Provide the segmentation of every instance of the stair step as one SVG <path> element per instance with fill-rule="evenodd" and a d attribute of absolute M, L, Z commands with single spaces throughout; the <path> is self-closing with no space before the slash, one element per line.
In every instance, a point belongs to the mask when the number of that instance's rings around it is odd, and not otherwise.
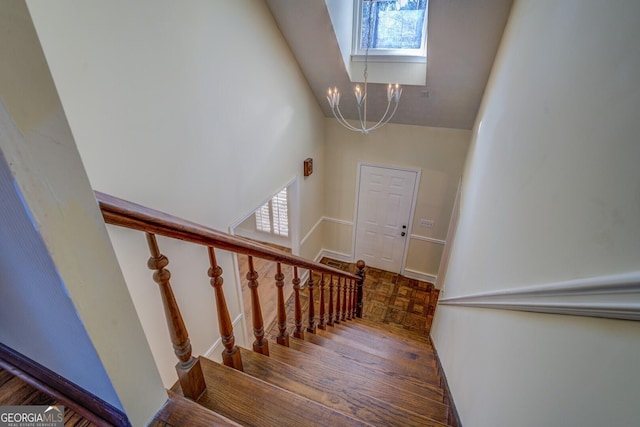
<path fill-rule="evenodd" d="M 366 353 L 359 359 L 355 357 L 339 353 L 329 348 L 319 346 L 307 341 L 290 337 L 290 348 L 300 351 L 307 354 L 312 357 L 318 357 L 322 356 L 324 360 L 334 364 L 337 359 L 341 363 L 349 366 L 350 372 L 363 376 L 368 379 L 374 379 L 379 382 L 385 384 L 423 396 L 433 400 L 442 401 L 444 393 L 439 383 L 436 385 L 429 383 L 421 382 L 407 381 L 402 377 L 378 367 L 375 363 L 381 359 Z"/>
<path fill-rule="evenodd" d="M 363 326 L 379 330 L 384 334 L 389 334 L 399 338 L 403 338 L 408 340 L 421 342 L 430 345 L 432 344 L 428 335 L 422 334 L 395 326 L 370 320 L 365 318 L 358 318 L 353 320 L 355 321 L 340 324 L 350 327 L 358 327 Z"/>
<path fill-rule="evenodd" d="M 440 386 L 440 377 L 436 368 L 436 364 L 434 359 L 428 359 L 418 354 L 419 352 L 404 351 L 396 348 L 390 347 L 384 351 L 378 351 L 379 347 L 390 343 L 381 342 L 374 337 L 369 337 L 352 334 L 330 326 L 326 331 L 318 331 L 317 336 L 325 338 L 330 340 L 332 346 L 346 346 L 354 349 L 349 353 L 362 361 L 364 357 L 368 357 L 373 356 L 377 362 L 371 362 L 381 366 L 381 368 L 386 369 L 401 375 L 405 375 L 420 381 L 435 385 Z M 382 364 L 378 361 L 383 360 Z"/>
<path fill-rule="evenodd" d="M 411 338 L 396 334 L 391 330 L 373 327 L 368 325 L 356 322 L 343 323 L 331 327 L 345 332 L 346 335 L 348 333 L 368 336 L 366 342 L 369 342 L 369 334 L 373 336 L 378 341 L 392 343 L 391 347 L 397 346 L 408 350 L 417 352 L 427 360 L 431 359 L 435 362 L 435 353 L 432 344 L 427 340 L 424 341 L 420 339 Z"/>
<path fill-rule="evenodd" d="M 338 336 L 331 337 L 323 331 L 316 334 L 307 333 L 304 337 L 305 340 L 319 346 L 331 349 L 340 354 L 353 359 L 370 368 L 386 376 L 392 376 L 403 379 L 405 381 L 415 383 L 424 383 L 436 386 L 440 386 L 440 379 L 434 367 L 425 365 L 423 370 L 412 365 L 413 361 L 399 359 L 395 360 L 381 357 L 353 347 L 349 340 Z"/>
<path fill-rule="evenodd" d="M 290 349 L 285 349 L 281 346 L 274 346 L 270 348 L 270 357 L 316 375 L 324 375 L 333 378 L 339 378 L 340 384 L 346 383 L 347 390 L 354 390 L 366 395 L 441 422 L 446 422 L 446 414 L 448 406 L 443 403 L 443 389 L 423 384 L 419 386 L 394 377 L 379 375 L 368 368 L 364 368 L 352 359 L 346 358 L 330 350 L 322 348 L 307 342 L 290 337 Z M 352 381 L 347 381 L 344 377 L 343 370 L 348 370 Z"/>
<path fill-rule="evenodd" d="M 153 420 L 149 423 L 149 427 L 162 427 L 179 426 L 202 427 L 216 426 L 225 427 L 240 427 L 241 425 L 223 416 L 212 411 L 197 403 L 169 390 L 168 392 L 169 398 L 165 404 L 156 415 Z"/>
<path fill-rule="evenodd" d="M 413 361 L 413 366 L 418 365 L 427 365 L 435 368 L 436 364 L 432 349 L 424 344 L 411 343 L 398 339 L 384 335 L 375 329 L 361 330 L 339 325 L 327 327 L 326 331 L 319 332 L 319 336 L 326 336 L 327 333 L 331 334 L 330 339 L 334 336 L 340 337 L 337 341 L 344 342 L 350 342 L 352 346 L 384 358 L 391 359 L 400 359 Z"/>
<path fill-rule="evenodd" d="M 241 348 L 244 372 L 255 377 L 300 395 L 352 417 L 362 420 L 373 425 L 427 426 L 440 427 L 444 424 L 369 396 L 365 393 L 352 389 L 353 383 L 357 383 L 357 378 L 350 378 L 349 372 L 329 372 L 325 370 L 319 372 L 309 369 L 300 369 L 263 355 Z M 292 352 L 296 351 L 282 346 L 276 345 L 271 347 L 269 351 Z"/>
<path fill-rule="evenodd" d="M 326 407 L 318 403 L 275 386 L 234 369 L 227 367 L 200 356 L 200 361 L 207 386 L 206 390 L 197 402 L 205 407 L 234 421 L 244 426 L 279 427 L 284 425 L 307 426 L 317 426 L 320 419 L 325 425 L 354 426 L 364 426 L 369 425 Z M 174 387 L 175 391 L 179 392 L 180 388 L 178 382 Z"/>

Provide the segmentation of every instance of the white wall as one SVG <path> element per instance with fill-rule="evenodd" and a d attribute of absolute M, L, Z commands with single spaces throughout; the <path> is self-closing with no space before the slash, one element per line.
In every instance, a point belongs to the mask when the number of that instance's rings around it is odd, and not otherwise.
<path fill-rule="evenodd" d="M 464 175 L 460 218 L 444 287 L 444 298 L 637 271 L 640 254 L 640 116 L 640 89 L 636 81 L 640 71 L 640 3 L 633 1 L 600 2 L 595 0 L 549 1 L 520 0 L 515 2 L 477 120 Z M 439 305 L 432 334 L 464 426 L 526 426 L 555 425 L 570 426 L 635 425 L 640 417 L 637 398 L 640 393 L 640 372 L 637 368 L 640 338 L 640 323 L 627 321 L 534 314 Z"/>
<path fill-rule="evenodd" d="M 166 395 L 117 262 L 47 65 L 25 1 L 0 2 L 0 27 L 3 31 L 0 53 L 0 191 L 1 218 L 0 223 L 0 341 L 75 383 L 116 407 L 125 410 L 133 425 L 144 425 L 166 400 Z"/>
<path fill-rule="evenodd" d="M 326 119 L 326 162 L 323 166 L 325 170 L 325 215 L 330 220 L 324 221 L 325 230 L 324 249 L 353 256 L 352 240 L 356 190 L 357 168 L 359 161 L 377 164 L 416 168 L 421 169 L 421 175 L 414 219 L 411 230 L 412 235 L 405 268 L 423 275 L 433 276 L 437 274 L 444 241 L 446 237 L 449 221 L 471 134 L 469 130 L 462 130 L 390 124 L 367 135 L 350 131 L 339 125 L 335 119 Z M 434 228 L 419 227 L 421 217 L 435 221 Z M 425 240 L 420 237 L 434 239 L 440 243 Z"/>
<path fill-rule="evenodd" d="M 95 189 L 223 230 L 257 206 L 263 200 L 302 173 L 303 160 L 309 156 L 322 164 L 324 124 L 319 108 L 265 5 L 260 1 L 128 1 L 90 2 L 71 0 L 53 2 L 33 0 L 29 6 L 67 116 L 92 185 Z M 194 354 L 205 354 L 219 336 L 213 301 L 213 293 L 206 275 L 208 264 L 205 248 L 160 239 L 160 249 L 169 257 L 174 290 L 191 336 Z M 174 359 L 157 290 L 145 265 L 148 254 L 142 234 L 109 227 L 110 235 L 165 385 L 175 382 Z M 301 182 L 301 235 L 305 235 L 322 214 L 322 169 Z M 233 320 L 241 313 L 241 301 L 234 278 L 231 256 L 220 252 L 219 261 L 225 272 L 225 290 Z M 320 249 L 319 243 L 311 240 L 301 248 L 301 255 L 316 254 Z"/>

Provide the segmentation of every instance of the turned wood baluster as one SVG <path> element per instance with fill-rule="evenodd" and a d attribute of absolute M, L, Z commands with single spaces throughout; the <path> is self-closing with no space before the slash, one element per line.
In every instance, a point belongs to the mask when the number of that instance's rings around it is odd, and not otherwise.
<path fill-rule="evenodd" d="M 345 278 L 343 284 L 343 303 L 341 315 L 341 320 L 344 321 L 346 320 L 347 314 L 348 292 L 348 283 L 347 278 Z"/>
<path fill-rule="evenodd" d="M 325 287 L 325 273 L 321 273 L 321 277 L 319 285 L 320 296 L 319 301 L 320 306 L 319 311 L 319 319 L 318 328 L 324 330 L 326 329 L 326 325 L 327 321 L 326 322 L 325 303 L 324 299 Z"/>
<path fill-rule="evenodd" d="M 297 267 L 294 267 L 294 277 L 292 281 L 293 285 L 294 293 L 294 325 L 295 323 L 294 336 L 295 338 L 304 339 L 304 331 L 302 327 L 302 315 L 300 299 L 300 283 L 301 281 L 298 276 L 298 271 Z"/>
<path fill-rule="evenodd" d="M 275 276 L 277 291 L 277 321 L 279 333 L 276 339 L 278 344 L 289 347 L 289 335 L 287 331 L 286 311 L 283 291 L 284 285 L 284 275 L 282 272 L 281 263 L 277 262 L 277 272 Z"/>
<path fill-rule="evenodd" d="M 314 289 L 313 270 L 309 270 L 309 278 L 307 283 L 309 292 L 308 311 L 308 323 L 307 332 L 316 334 L 315 313 L 315 304 L 314 297 L 313 293 Z"/>
<path fill-rule="evenodd" d="M 264 325 L 262 313 L 259 299 L 258 288 L 259 284 L 258 279 L 258 273 L 255 271 L 252 256 L 248 256 L 249 271 L 246 276 L 248 282 L 248 286 L 251 292 L 252 313 L 253 327 L 253 332 L 256 339 L 253 343 L 253 351 L 268 356 L 269 352 L 268 342 L 265 338 Z"/>
<path fill-rule="evenodd" d="M 356 283 L 353 279 L 349 279 L 351 292 L 351 307 L 349 311 L 349 314 L 353 320 L 356 318 Z"/>
<path fill-rule="evenodd" d="M 357 287 L 356 306 L 356 317 L 362 318 L 363 308 L 363 287 L 365 279 L 365 262 L 362 260 L 358 260 L 356 264 L 357 270 L 356 274 L 359 278 L 356 283 Z"/>
<path fill-rule="evenodd" d="M 225 349 L 222 352 L 222 356 L 223 364 L 243 372 L 242 360 L 240 352 L 238 348 L 235 344 L 235 338 L 233 332 L 233 328 L 223 290 L 222 268 L 218 266 L 214 250 L 212 247 L 208 247 L 208 252 L 210 264 L 208 271 L 211 286 L 213 287 L 217 311 L 219 327 L 222 343 Z"/>
<path fill-rule="evenodd" d="M 146 237 L 151 256 L 147 264 L 149 269 L 154 270 L 153 279 L 159 286 L 163 303 L 165 315 L 175 355 L 179 360 L 176 366 L 180 384 L 184 396 L 196 401 L 205 390 L 206 387 L 200 361 L 192 356 L 192 349 L 186 328 L 170 284 L 171 273 L 165 268 L 169 262 L 167 258 L 160 253 L 155 234 L 146 233 Z"/>
<path fill-rule="evenodd" d="M 339 275 L 337 279 L 336 290 L 336 304 L 335 323 L 338 324 L 340 323 L 341 303 L 340 291 L 341 289 L 341 281 L 342 279 Z"/>
<path fill-rule="evenodd" d="M 330 275 L 329 284 L 329 299 L 328 306 L 329 304 L 328 313 L 328 319 L 327 323 L 329 326 L 333 326 L 334 322 L 334 308 L 333 287 L 334 289 L 333 280 L 333 275 Z"/>
<path fill-rule="evenodd" d="M 357 297 L 357 286 L 356 281 L 352 279 L 353 289 L 353 301 L 352 314 L 352 318 L 355 319 L 356 317 Z"/>
<path fill-rule="evenodd" d="M 353 300 L 353 296 L 352 289 L 353 291 L 352 279 L 347 279 L 347 294 L 348 298 L 347 307 L 346 319 L 349 320 L 353 319 L 352 318 Z"/>

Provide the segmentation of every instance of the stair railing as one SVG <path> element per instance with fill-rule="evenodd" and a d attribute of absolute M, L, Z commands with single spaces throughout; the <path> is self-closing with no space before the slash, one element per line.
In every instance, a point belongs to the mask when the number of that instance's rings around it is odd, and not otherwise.
<path fill-rule="evenodd" d="M 298 268 L 309 270 L 308 288 L 309 298 L 307 332 L 315 333 L 317 327 L 324 327 L 353 317 L 362 317 L 362 288 L 364 280 L 364 261 L 357 261 L 358 273 L 353 274 L 239 237 L 210 228 L 100 192 L 94 192 L 106 223 L 144 232 L 151 255 L 147 264 L 153 272 L 153 278 L 160 288 L 169 333 L 178 362 L 176 368 L 180 385 L 185 397 L 196 400 L 201 396 L 206 387 L 199 359 L 193 356 L 188 333 L 170 284 L 171 273 L 166 268 L 170 260 L 159 251 L 156 235 L 177 239 L 207 247 L 210 264 L 207 274 L 213 287 L 220 334 L 224 349 L 222 353 L 223 364 L 238 370 L 243 371 L 241 354 L 236 344 L 232 325 L 223 290 L 222 268 L 217 264 L 215 250 L 223 250 L 248 256 L 249 264 L 248 283 L 251 293 L 253 330 L 255 338 L 253 350 L 267 356 L 269 352 L 258 293 L 258 274 L 254 268 L 253 257 L 278 263 L 274 281 L 278 294 L 277 308 L 278 344 L 288 346 L 289 340 L 283 291 L 284 281 L 281 264 L 293 266 L 294 274 L 292 281 L 295 305 L 293 335 L 297 338 L 304 338 L 304 332 L 300 297 L 301 281 L 298 275 Z M 320 317 L 316 318 L 314 292 L 315 285 L 314 272 L 320 274 Z M 325 312 L 325 277 L 329 277 L 329 298 L 328 321 Z M 337 280 L 335 308 L 333 304 L 334 276 Z M 341 307 L 340 289 L 344 294 Z M 349 293 L 349 284 L 353 285 Z"/>

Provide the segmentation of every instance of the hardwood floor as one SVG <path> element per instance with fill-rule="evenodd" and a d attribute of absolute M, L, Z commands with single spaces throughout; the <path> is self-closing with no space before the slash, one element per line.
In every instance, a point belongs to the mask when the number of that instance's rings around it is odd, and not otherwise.
<path fill-rule="evenodd" d="M 0 368 L 0 406 L 37 405 L 49 405 L 56 406 L 60 405 L 64 406 L 64 403 L 37 389 L 4 369 Z M 84 418 L 76 412 L 65 406 L 64 417 L 64 426 L 86 427 L 97 426 Z"/>

